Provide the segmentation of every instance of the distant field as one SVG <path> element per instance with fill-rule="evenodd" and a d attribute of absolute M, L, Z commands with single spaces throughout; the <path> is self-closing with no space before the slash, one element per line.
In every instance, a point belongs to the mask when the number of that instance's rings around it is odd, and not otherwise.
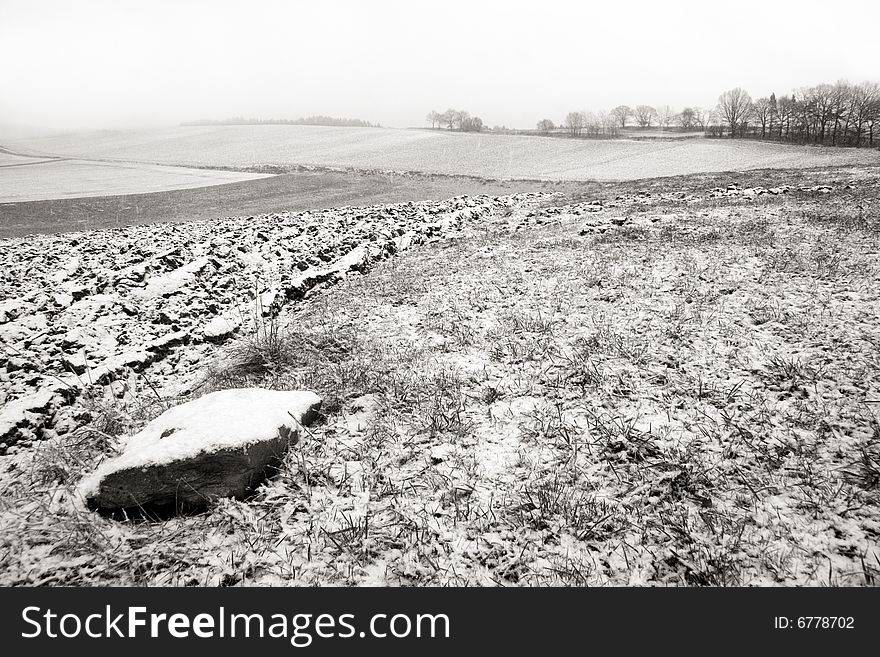
<path fill-rule="evenodd" d="M 266 177 L 262 174 L 187 168 L 150 164 L 136 164 L 71 160 L 43 161 L 0 153 L 0 203 L 119 195 L 211 186 Z"/>
<path fill-rule="evenodd" d="M 49 138 L 18 140 L 6 144 L 9 148 L 32 153 L 180 165 L 245 167 L 263 164 L 295 164 L 470 175 L 493 178 L 528 178 L 552 180 L 627 180 L 707 172 L 769 168 L 802 168 L 880 162 L 877 150 L 820 148 L 755 142 L 696 139 L 670 141 L 658 140 L 574 140 L 526 136 L 449 133 L 441 131 L 265 125 L 188 127 L 146 131 L 108 131 L 62 135 Z"/>
<path fill-rule="evenodd" d="M 684 139 L 703 138 L 703 132 L 699 131 L 681 132 L 656 129 L 626 129 L 628 130 L 624 133 L 626 137 L 646 139 Z"/>
<path fill-rule="evenodd" d="M 500 195 L 523 191 L 537 191 L 577 187 L 578 192 L 597 187 L 583 183 L 499 182 L 448 176 L 405 176 L 383 173 L 337 172 L 298 172 L 221 185 L 138 194 L 6 203 L 0 202 L 0 239 L 39 233 L 50 233 L 111 228 L 133 225 L 210 219 L 285 211 L 294 211 L 353 205 L 383 204 L 427 200 L 441 200 L 460 195 Z M 0 181 L 5 177 L 0 168 Z"/>

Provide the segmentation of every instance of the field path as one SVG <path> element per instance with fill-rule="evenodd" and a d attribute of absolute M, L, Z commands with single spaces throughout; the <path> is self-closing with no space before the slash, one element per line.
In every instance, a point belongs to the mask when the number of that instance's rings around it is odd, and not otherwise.
<path fill-rule="evenodd" d="M 14 151 L 6 148 L 0 145 L 0 154 L 4 154 L 9 155 L 16 157 L 35 158 L 52 157 L 54 156 L 47 156 L 28 154 Z"/>
<path fill-rule="evenodd" d="M 11 150 L 0 145 L 0 168 L 27 166 L 59 160 L 64 160 L 69 158 L 58 156 L 48 156 L 23 153 Z"/>
<path fill-rule="evenodd" d="M 56 161 L 64 161 L 70 158 L 53 158 L 51 159 L 41 160 L 18 163 L 4 164 L 0 164 L 0 168 L 5 168 L 18 167 L 38 165 Z"/>

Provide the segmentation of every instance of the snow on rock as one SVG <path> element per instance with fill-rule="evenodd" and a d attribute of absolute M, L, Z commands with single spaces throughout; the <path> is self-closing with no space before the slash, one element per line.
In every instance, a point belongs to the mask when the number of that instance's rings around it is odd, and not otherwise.
<path fill-rule="evenodd" d="M 186 285 L 195 280 L 197 274 L 203 270 L 209 263 L 208 258 L 202 257 L 167 274 L 156 277 L 149 282 L 144 290 L 143 295 L 147 297 L 160 296 L 167 296 L 176 292 Z"/>
<path fill-rule="evenodd" d="M 42 418 L 38 413 L 46 410 L 52 405 L 56 395 L 55 391 L 44 389 L 32 395 L 3 404 L 0 408 L 0 445 L 12 438 L 15 433 L 22 429 L 32 430 L 40 427 Z"/>
<path fill-rule="evenodd" d="M 243 497 L 265 478 L 270 467 L 278 464 L 290 446 L 298 442 L 300 429 L 315 419 L 322 400 L 317 394 L 307 391 L 279 391 L 249 388 L 218 391 L 170 409 L 151 422 L 121 445 L 121 454 L 104 462 L 80 483 L 79 492 L 90 507 L 110 511 L 146 508 L 189 510 L 204 507 L 213 497 Z"/>
<path fill-rule="evenodd" d="M 1 324 L 14 320 L 27 307 L 27 303 L 21 299 L 5 299 L 0 302 L 0 324 Z"/>
<path fill-rule="evenodd" d="M 206 340 L 222 340 L 238 330 L 242 323 L 241 318 L 233 315 L 227 316 L 219 316 L 215 317 L 205 324 L 202 330 L 202 334 Z"/>

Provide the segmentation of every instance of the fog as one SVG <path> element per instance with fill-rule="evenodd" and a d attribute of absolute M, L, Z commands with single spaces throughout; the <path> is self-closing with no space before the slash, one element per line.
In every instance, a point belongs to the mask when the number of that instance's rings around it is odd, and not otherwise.
<path fill-rule="evenodd" d="M 429 109 L 464 108 L 491 126 L 532 127 L 542 117 L 558 121 L 570 110 L 610 108 L 620 103 L 714 106 L 721 91 L 741 85 L 754 96 L 788 93 L 795 87 L 844 79 L 880 79 L 880 41 L 868 30 L 880 20 L 880 4 L 873 0 L 847 1 L 844 16 L 831 20 L 828 2 L 777 3 L 742 1 L 733 5 L 698 2 L 541 2 L 450 0 L 442 3 L 387 0 L 125 2 L 0 0 L 0 125 L 33 126 L 56 129 L 133 127 L 232 117 L 293 118 L 315 114 L 355 118 L 400 127 L 422 125 Z"/>

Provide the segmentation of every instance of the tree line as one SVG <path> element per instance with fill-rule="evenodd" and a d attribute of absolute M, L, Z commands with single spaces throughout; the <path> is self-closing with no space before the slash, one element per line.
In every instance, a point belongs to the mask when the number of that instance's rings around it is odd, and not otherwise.
<path fill-rule="evenodd" d="M 705 129 L 709 121 L 709 113 L 699 108 L 687 108 L 677 113 L 668 105 L 657 106 L 638 105 L 634 108 L 624 105 L 619 105 L 609 111 L 590 112 L 586 111 L 570 112 L 558 127 L 551 119 L 543 119 L 536 124 L 537 132 L 548 133 L 561 130 L 574 137 L 586 136 L 597 137 L 601 136 L 612 137 L 619 136 L 621 130 L 637 125 L 642 128 L 660 127 L 668 129 L 674 126 L 686 130 Z"/>
<path fill-rule="evenodd" d="M 852 83 L 841 81 L 834 84 L 823 84 L 800 88 L 780 97 L 773 93 L 766 97 L 754 99 L 741 87 L 721 93 L 715 108 L 689 106 L 678 111 L 667 105 L 619 105 L 608 111 L 570 111 L 559 124 L 546 118 L 537 122 L 536 131 L 541 134 L 566 134 L 572 137 L 612 138 L 620 136 L 622 130 L 633 127 L 648 129 L 654 127 L 685 132 L 700 132 L 710 137 L 767 139 L 797 143 L 811 143 L 837 146 L 874 147 L 880 139 L 880 85 L 874 82 Z M 430 111 L 425 119 L 434 128 L 464 131 L 481 131 L 488 128 L 479 117 L 473 117 L 466 111 L 450 109 L 442 113 Z M 504 128 L 496 127 L 496 131 L 511 132 Z"/>
<path fill-rule="evenodd" d="M 745 90 L 738 88 L 724 92 L 719 98 L 717 111 L 719 115 L 714 136 L 722 136 L 726 133 L 728 137 L 772 139 L 800 143 L 811 143 L 835 146 L 874 146 L 880 124 L 880 85 L 871 81 L 855 85 L 843 80 L 833 84 L 821 84 L 796 90 L 792 94 L 777 98 L 775 94 L 753 100 Z"/>
<path fill-rule="evenodd" d="M 430 111 L 426 117 L 426 121 L 431 124 L 432 128 L 444 127 L 449 130 L 455 130 L 467 132 L 479 132 L 487 128 L 480 117 L 472 116 L 469 112 L 462 110 L 449 109 L 444 112 L 440 113 L 434 110 Z"/>
<path fill-rule="evenodd" d="M 300 125 L 346 127 L 380 127 L 382 126 L 358 119 L 340 118 L 321 115 L 316 115 L 294 119 L 267 119 L 236 117 L 220 120 L 206 120 L 187 122 L 180 125 L 189 126 L 222 125 Z"/>
<path fill-rule="evenodd" d="M 721 93 L 716 108 L 687 107 L 677 112 L 669 106 L 620 105 L 607 112 L 570 112 L 559 126 L 549 119 L 543 119 L 535 125 L 538 132 L 547 134 L 562 131 L 573 137 L 614 137 L 628 127 L 676 129 L 683 131 L 701 131 L 709 137 L 719 137 L 768 139 L 798 143 L 812 143 L 836 146 L 874 146 L 880 130 L 880 85 L 871 81 L 858 84 L 840 81 L 835 84 L 821 84 L 796 90 L 789 95 L 777 97 L 775 93 L 754 100 L 744 89 L 738 88 Z"/>

